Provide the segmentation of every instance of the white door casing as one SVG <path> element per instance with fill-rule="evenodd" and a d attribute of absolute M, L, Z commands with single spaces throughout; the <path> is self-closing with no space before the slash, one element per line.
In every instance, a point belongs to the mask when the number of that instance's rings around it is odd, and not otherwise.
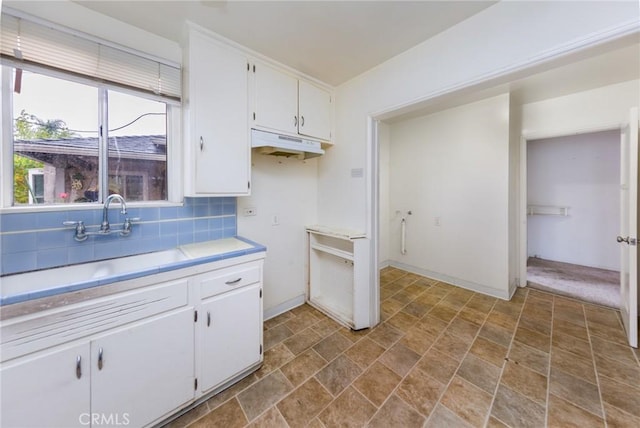
<path fill-rule="evenodd" d="M 617 239 L 620 244 L 621 257 L 620 286 L 621 295 L 620 310 L 624 326 L 630 346 L 638 348 L 638 295 L 637 291 L 638 281 L 638 248 L 637 244 L 638 196 L 638 108 L 632 108 L 630 116 L 629 124 L 623 128 L 621 135 L 621 183 L 620 190 L 621 200 L 620 235 Z"/>

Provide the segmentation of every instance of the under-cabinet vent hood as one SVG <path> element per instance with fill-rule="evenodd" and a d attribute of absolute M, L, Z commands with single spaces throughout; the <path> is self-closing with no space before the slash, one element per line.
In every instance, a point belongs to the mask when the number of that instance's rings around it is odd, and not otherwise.
<path fill-rule="evenodd" d="M 251 129 L 252 148 L 259 153 L 264 154 L 277 156 L 294 157 L 301 159 L 307 159 L 323 155 L 324 151 L 321 147 L 321 142 L 310 140 L 299 137 L 294 137 L 276 134 L 269 132 Z"/>

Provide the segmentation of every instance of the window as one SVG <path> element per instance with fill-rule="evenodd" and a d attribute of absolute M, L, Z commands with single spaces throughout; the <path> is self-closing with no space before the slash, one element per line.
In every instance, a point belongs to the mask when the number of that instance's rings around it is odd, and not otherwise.
<path fill-rule="evenodd" d="M 108 194 L 118 193 L 130 201 L 166 201 L 180 192 L 169 192 L 169 183 L 180 182 L 168 178 L 178 176 L 179 171 L 171 171 L 170 165 L 180 165 L 169 160 L 171 141 L 179 142 L 180 98 L 180 69 L 124 50 L 68 33 L 64 29 L 32 22 L 24 18 L 5 14 L 3 9 L 1 30 L 3 126 L 13 132 L 3 134 L 3 182 L 13 184 L 3 186 L 3 205 L 102 203 Z"/>

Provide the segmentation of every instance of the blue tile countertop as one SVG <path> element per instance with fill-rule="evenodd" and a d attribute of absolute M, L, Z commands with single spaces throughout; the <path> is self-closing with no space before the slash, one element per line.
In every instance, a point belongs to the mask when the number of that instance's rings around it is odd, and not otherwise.
<path fill-rule="evenodd" d="M 0 306 L 5 306 L 106 285 L 142 277 L 232 258 L 266 251 L 266 247 L 242 237 L 238 237 L 228 238 L 185 245 L 172 250 L 149 253 L 51 269 L 6 276 L 0 278 Z M 78 280 L 73 277 L 85 277 Z"/>

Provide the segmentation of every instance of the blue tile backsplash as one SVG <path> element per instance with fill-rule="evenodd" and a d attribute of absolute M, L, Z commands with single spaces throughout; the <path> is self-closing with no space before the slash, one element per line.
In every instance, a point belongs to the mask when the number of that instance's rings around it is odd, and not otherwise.
<path fill-rule="evenodd" d="M 1 254 L 0 275 L 9 274 L 117 257 L 163 250 L 186 244 L 235 236 L 237 232 L 237 211 L 236 198 L 225 197 L 221 198 L 186 198 L 183 207 L 130 208 L 126 217 L 140 217 L 140 221 L 134 224 L 132 234 L 125 238 L 115 234 L 104 236 L 91 236 L 84 242 L 75 242 L 73 227 L 63 227 L 62 222 L 69 220 L 83 220 L 89 232 L 97 230 L 102 219 L 102 210 L 97 209 L 32 213 L 16 213 L 0 214 L 0 248 Z M 114 228 L 120 228 L 125 218 L 115 207 L 109 211 L 109 220 Z"/>

